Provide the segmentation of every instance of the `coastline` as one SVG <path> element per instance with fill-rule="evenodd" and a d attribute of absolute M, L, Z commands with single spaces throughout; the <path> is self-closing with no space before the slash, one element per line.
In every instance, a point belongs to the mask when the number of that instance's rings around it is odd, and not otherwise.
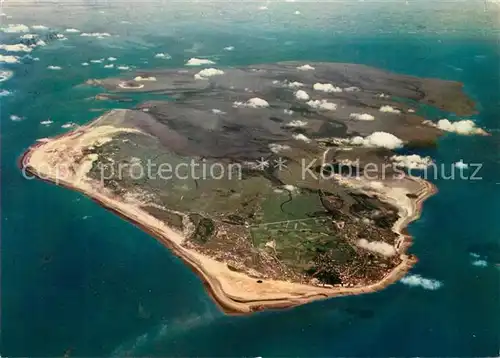
<path fill-rule="evenodd" d="M 2 159 L 3 163 L 2 218 L 3 357 L 197 357 L 461 357 L 500 357 L 500 326 L 494 314 L 500 301 L 500 183 L 500 85 L 498 37 L 500 30 L 500 0 L 488 0 L 485 4 L 440 2 L 288 3 L 245 3 L 236 7 L 213 3 L 125 6 L 95 2 L 82 5 L 31 1 L 21 8 L 11 1 L 4 2 L 4 25 L 25 24 L 31 31 L 24 33 L 5 33 L 5 45 L 37 42 L 24 34 L 44 36 L 59 33 L 65 36 L 26 52 L 2 53 L 21 57 L 19 63 L 5 64 L 13 76 L 1 83 L 0 98 L 3 112 Z M 422 201 L 421 217 L 407 225 L 399 220 L 408 250 L 418 260 L 401 279 L 374 293 L 328 298 L 289 308 L 271 308 L 249 314 L 221 307 L 205 279 L 156 237 L 82 193 L 22 175 L 17 160 L 32 145 L 78 129 L 115 108 L 142 111 L 181 130 L 188 140 L 218 119 L 253 129 L 308 122 L 303 128 L 283 127 L 284 140 L 271 143 L 291 145 L 292 151 L 272 146 L 279 153 L 268 154 L 267 136 L 251 136 L 269 159 L 285 156 L 302 168 L 301 159 L 321 165 L 321 153 L 331 147 L 326 164 L 359 160 L 360 168 L 389 165 L 384 178 L 397 176 L 396 165 L 408 163 L 414 154 L 434 161 L 427 169 L 399 169 L 434 183 L 439 192 Z M 333 264 L 343 282 L 363 286 L 377 282 L 401 262 L 398 255 L 387 258 L 356 246 L 358 232 L 368 242 L 386 242 L 393 247 L 400 236 L 391 232 L 399 210 L 381 201 L 355 195 L 358 191 L 336 186 L 328 170 L 319 184 L 307 171 L 305 184 L 281 171 L 243 173 L 244 183 L 198 180 L 166 179 L 153 168 L 152 190 L 140 180 L 117 181 L 117 191 L 155 194 L 143 208 L 173 228 L 182 230 L 179 219 L 193 213 L 212 219 L 217 229 L 203 244 L 192 233 L 200 224 L 196 214 L 182 221 L 186 245 L 242 271 L 284 280 L 295 272 L 302 277 L 291 281 L 307 283 L 316 270 L 312 261 L 305 266 L 294 260 L 292 246 L 314 239 L 313 249 L 323 244 L 350 261 L 340 267 Z M 236 96 L 230 89 L 212 88 L 188 93 L 180 82 L 169 94 L 124 90 L 106 101 L 93 99 L 94 94 L 113 94 L 104 87 L 84 85 L 88 79 L 132 79 L 139 75 L 163 77 L 157 73 L 213 68 L 224 71 L 292 60 L 356 63 L 398 74 L 460 82 L 464 94 L 474 102 L 475 114 L 465 116 L 405 97 L 379 98 L 366 87 L 355 93 L 324 93 L 313 89 L 314 82 L 329 83 L 344 89 L 360 83 L 344 84 L 325 74 L 311 83 L 275 70 L 261 73 L 291 85 L 298 80 L 304 87 L 259 90 L 262 84 L 222 75 L 226 82 L 237 82 L 253 91 Z M 87 176 L 100 180 L 100 176 L 111 177 L 110 169 L 139 157 L 145 172 L 150 158 L 152 164 L 202 163 L 204 154 L 211 157 L 206 163 L 221 163 L 228 168 L 234 148 L 241 146 L 242 157 L 251 150 L 231 125 L 206 134 L 228 137 L 228 145 L 188 145 L 185 150 L 198 152 L 181 160 L 172 140 L 157 148 L 160 131 L 154 126 L 153 137 L 120 135 L 100 148 L 84 150 L 100 156 Z M 337 121 L 362 128 L 361 138 L 381 129 L 405 141 L 395 152 L 357 147 L 348 152 L 330 138 L 351 138 L 358 133 L 335 126 Z M 425 126 L 415 127 L 420 120 L 438 121 L 446 118 L 452 123 L 469 120 L 490 133 L 486 136 L 448 132 Z M 296 108 L 293 93 L 301 88 L 316 99 L 337 103 L 337 111 L 314 111 L 304 102 Z M 257 96 L 270 102 L 269 109 L 230 109 L 233 102 Z M 374 115 L 375 121 L 338 120 L 352 113 Z M 429 89 L 462 107 L 461 100 L 437 87 Z M 216 63 L 204 66 L 184 66 L 191 57 Z M 311 139 L 311 148 L 289 137 L 297 132 Z M 352 197 L 374 205 L 349 209 Z M 383 104 L 402 110 L 400 115 L 378 111 Z M 339 208 L 338 191 L 345 204 L 336 218 L 327 211 Z M 332 240 L 356 249 L 338 253 Z M 381 172 L 369 171 L 359 177 L 380 180 Z M 231 241 L 218 235 L 225 228 L 233 229 Z M 79 36 L 83 32 L 91 35 L 106 32 L 112 36 L 105 38 Z M 300 246 L 302 258 L 314 257 L 305 246 Z M 134 114 L 122 124 L 137 128 Z M 394 95 L 395 82 L 379 93 Z M 243 194 L 257 202 L 244 207 Z M 440 132 L 435 141 L 417 140 Z M 358 175 L 355 165 L 341 173 Z M 238 218 L 245 218 L 250 228 L 239 226 Z M 271 121 L 271 108 L 282 123 Z M 297 187 L 289 193 L 280 182 Z M 348 107 L 342 108 L 344 98 L 353 98 Z M 62 71 L 49 70 L 48 65 L 62 66 Z M 290 114 L 280 111 L 283 106 L 296 111 Z M 404 82 L 405 91 L 414 89 L 410 82 Z M 212 116 L 211 108 L 227 112 Z M 374 221 L 356 224 L 366 216 Z M 345 218 L 349 232 L 340 229 Z M 189 115 L 197 108 L 205 115 Z M 24 119 L 15 122 L 10 114 Z"/>
<path fill-rule="evenodd" d="M 401 279 L 413 266 L 418 260 L 412 255 L 407 255 L 406 251 L 410 247 L 412 239 L 406 230 L 408 224 L 419 218 L 421 214 L 423 202 L 438 191 L 431 183 L 418 179 L 412 178 L 419 183 L 421 188 L 416 198 L 408 200 L 412 207 L 398 206 L 400 213 L 404 213 L 393 226 L 393 231 L 400 235 L 402 244 L 399 251 L 402 262 L 379 281 L 367 286 L 327 288 L 283 281 L 266 280 L 266 282 L 258 284 L 255 279 L 241 273 L 234 272 L 228 269 L 226 265 L 181 246 L 183 239 L 182 235 L 138 208 L 96 191 L 91 190 L 80 182 L 75 182 L 64 180 L 46 175 L 30 163 L 33 155 L 45 145 L 70 137 L 78 137 L 85 134 L 85 129 L 93 127 L 97 120 L 87 125 L 45 141 L 39 141 L 25 151 L 19 160 L 19 165 L 22 171 L 41 180 L 76 191 L 90 198 L 101 206 L 130 222 L 161 242 L 175 255 L 188 265 L 202 281 L 208 293 L 222 310 L 228 314 L 243 314 L 266 309 L 287 308 L 326 298 L 375 292 L 383 289 Z M 388 202 L 395 199 L 387 197 Z"/>

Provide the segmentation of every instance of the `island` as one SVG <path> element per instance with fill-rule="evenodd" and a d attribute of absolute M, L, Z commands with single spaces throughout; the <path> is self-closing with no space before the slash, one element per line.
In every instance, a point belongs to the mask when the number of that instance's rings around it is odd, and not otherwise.
<path fill-rule="evenodd" d="M 92 122 L 57 137 L 41 139 L 24 153 L 19 163 L 25 174 L 80 192 L 149 233 L 160 241 L 198 275 L 217 304 L 227 313 L 247 313 L 265 309 L 290 307 L 325 298 L 373 292 L 384 288 L 402 278 L 418 260 L 408 252 L 412 240 L 405 227 L 419 217 L 423 201 L 437 191 L 432 184 L 410 173 L 432 164 L 432 160 L 405 151 L 435 145 L 443 130 L 422 115 L 427 107 L 466 116 L 474 113 L 474 103 L 464 94 L 461 83 L 397 74 L 362 65 L 318 62 L 281 62 L 229 68 L 205 68 L 188 66 L 184 68 L 139 71 L 130 76 L 89 80 L 85 85 L 101 87 L 100 99 L 123 101 L 127 96 L 147 95 L 147 99 L 132 109 L 113 109 Z"/>

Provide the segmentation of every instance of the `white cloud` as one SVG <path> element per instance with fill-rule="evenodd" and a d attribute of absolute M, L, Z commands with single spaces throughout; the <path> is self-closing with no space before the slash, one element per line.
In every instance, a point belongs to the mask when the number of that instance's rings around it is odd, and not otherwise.
<path fill-rule="evenodd" d="M 299 100 L 301 100 L 306 101 L 310 99 L 309 95 L 303 90 L 299 90 L 295 92 L 295 97 Z"/>
<path fill-rule="evenodd" d="M 69 28 L 65 30 L 65 32 L 70 33 L 80 33 L 80 30 L 73 28 Z"/>
<path fill-rule="evenodd" d="M 329 110 L 332 111 L 337 109 L 337 105 L 334 103 L 328 102 L 327 100 L 324 99 L 320 100 L 311 100 L 306 103 L 311 107 L 315 109 Z"/>
<path fill-rule="evenodd" d="M 411 169 L 425 169 L 433 163 L 432 158 L 428 156 L 422 157 L 416 154 L 411 155 L 395 155 L 390 158 L 396 166 L 401 167 L 405 167 Z"/>
<path fill-rule="evenodd" d="M 293 139 L 306 142 L 307 143 L 311 142 L 311 138 L 310 140 L 309 138 L 302 134 L 295 134 L 291 136 L 294 138 Z"/>
<path fill-rule="evenodd" d="M 389 113 L 400 113 L 402 112 L 398 109 L 394 108 L 393 107 L 388 105 L 383 105 L 385 106 L 381 106 L 379 110 L 380 112 Z"/>
<path fill-rule="evenodd" d="M 246 102 L 238 102 L 238 101 L 233 103 L 233 107 L 237 108 L 240 107 L 259 108 L 264 108 L 269 107 L 269 103 L 265 100 L 260 98 L 255 97 L 250 99 Z"/>
<path fill-rule="evenodd" d="M 13 72 L 11 71 L 4 70 L 0 70 L 0 82 L 3 82 L 9 79 L 13 76 Z M 1 55 L 0 57 L 0 62 L 2 62 Z"/>
<path fill-rule="evenodd" d="M 52 70 L 61 70 L 62 68 L 63 67 L 50 65 L 47 67 L 47 69 Z"/>
<path fill-rule="evenodd" d="M 0 55 L 0 63 L 18 63 L 19 61 L 19 57 L 15 56 L 5 55 Z"/>
<path fill-rule="evenodd" d="M 439 289 L 442 285 L 443 284 L 439 281 L 422 277 L 422 276 L 415 274 L 411 275 L 410 275 L 403 277 L 400 281 L 400 282 L 406 285 L 413 287 L 421 287 L 427 290 L 435 290 Z"/>
<path fill-rule="evenodd" d="M 113 62 L 117 60 L 117 58 L 113 57 L 108 57 L 107 60 L 111 62 Z"/>
<path fill-rule="evenodd" d="M 228 51 L 232 51 L 236 48 L 233 46 L 228 46 L 223 48 L 225 49 L 223 50 Z"/>
<path fill-rule="evenodd" d="M 386 187 L 385 186 L 382 182 L 376 181 L 370 181 L 369 183 L 368 181 L 368 186 L 372 189 L 378 190 L 382 190 Z"/>
<path fill-rule="evenodd" d="M 482 129 L 477 127 L 475 123 L 471 120 L 462 120 L 455 122 L 451 122 L 447 119 L 442 119 L 437 122 L 436 127 L 444 131 L 453 132 L 459 134 L 465 135 L 480 134 L 485 134 L 486 132 Z"/>
<path fill-rule="evenodd" d="M 286 184 L 288 185 L 284 185 L 283 188 L 284 189 L 290 192 L 294 192 L 298 190 L 298 188 L 292 185 Z"/>
<path fill-rule="evenodd" d="M 300 11 L 298 11 L 298 10 L 293 13 L 296 15 L 300 15 L 301 14 Z"/>
<path fill-rule="evenodd" d="M 218 69 L 212 68 L 208 68 L 200 71 L 196 74 L 194 76 L 195 79 L 200 79 L 205 80 L 209 78 L 210 77 L 218 75 L 223 75 L 224 73 L 224 71 Z"/>
<path fill-rule="evenodd" d="M 102 59 L 94 60 L 90 60 L 91 63 L 97 63 L 95 64 L 99 63 L 102 63 L 104 60 L 104 58 L 100 58 Z"/>
<path fill-rule="evenodd" d="M 408 108 L 408 113 L 415 113 L 415 110 L 410 108 L 409 110 Z"/>
<path fill-rule="evenodd" d="M 355 86 L 351 86 L 351 87 L 344 88 L 344 91 L 349 92 L 358 92 L 362 90 L 360 88 Z"/>
<path fill-rule="evenodd" d="M 360 239 L 357 243 L 358 246 L 367 250 L 373 252 L 380 254 L 384 256 L 392 256 L 396 254 L 396 252 L 395 248 L 391 245 L 385 242 L 381 241 L 372 241 L 370 242 L 365 239 Z"/>
<path fill-rule="evenodd" d="M 302 127 L 306 126 L 308 123 L 307 121 L 299 120 L 292 120 L 292 121 L 284 125 L 287 127 L 294 127 L 292 128 Z"/>
<path fill-rule="evenodd" d="M 301 66 L 295 67 L 299 70 L 306 71 L 310 70 L 314 70 L 316 69 L 312 66 L 308 64 L 306 64 Z"/>
<path fill-rule="evenodd" d="M 102 33 L 97 32 L 93 33 L 81 33 L 80 36 L 85 37 L 93 37 L 100 38 L 111 37 L 112 35 L 108 33 Z"/>
<path fill-rule="evenodd" d="M 38 40 L 35 45 L 38 46 L 45 46 L 47 45 L 46 42 L 42 40 Z"/>
<path fill-rule="evenodd" d="M 394 149 L 399 148 L 403 146 L 403 141 L 397 137 L 392 134 L 385 132 L 375 132 L 364 138 L 359 136 L 351 138 L 348 142 L 353 145 L 358 145 L 368 147 L 381 147 L 389 149 Z"/>
<path fill-rule="evenodd" d="M 152 77 L 146 77 L 138 76 L 133 79 L 138 82 L 145 81 L 151 81 L 153 82 L 157 80 L 156 77 L 150 76 Z"/>
<path fill-rule="evenodd" d="M 80 64 L 83 66 L 89 66 L 89 63 L 88 62 L 84 62 Z"/>
<path fill-rule="evenodd" d="M 23 44 L 6 45 L 0 44 L 0 49 L 5 50 L 9 52 L 31 52 L 32 50 L 32 48 Z"/>
<path fill-rule="evenodd" d="M 397 137 L 390 133 L 384 132 L 374 132 L 364 139 L 368 142 L 369 146 L 380 147 L 391 149 L 399 148 L 403 145 L 403 141 Z"/>
<path fill-rule="evenodd" d="M 186 63 L 185 65 L 188 66 L 198 66 L 215 64 L 215 62 L 210 60 L 206 59 L 190 58 Z"/>
<path fill-rule="evenodd" d="M 454 166 L 459 169 L 466 169 L 468 168 L 468 164 L 464 163 L 463 160 L 459 160 L 458 162 L 454 163 Z"/>
<path fill-rule="evenodd" d="M 10 117 L 11 121 L 21 121 L 25 118 L 15 115 L 11 115 Z"/>
<path fill-rule="evenodd" d="M 211 109 L 211 112 L 214 114 L 225 114 L 227 113 L 219 109 Z"/>
<path fill-rule="evenodd" d="M 349 139 L 341 139 L 340 142 L 360 146 L 368 146 L 368 142 L 365 142 L 365 138 L 364 138 L 360 136 L 356 136 Z"/>
<path fill-rule="evenodd" d="M 22 24 L 10 24 L 5 27 L 1 28 L 2 31 L 6 33 L 14 33 L 29 32 L 30 30 L 31 29 L 27 26 Z"/>
<path fill-rule="evenodd" d="M 36 30 L 47 30 L 48 28 L 47 26 L 41 25 L 33 25 L 32 28 Z M 22 26 L 24 26 L 23 24 Z"/>
<path fill-rule="evenodd" d="M 331 85 L 333 84 L 327 83 L 323 83 L 325 84 L 320 83 L 316 83 L 313 85 L 313 89 L 317 91 L 321 91 L 331 93 L 336 93 L 343 92 L 342 88 Z"/>
<path fill-rule="evenodd" d="M 140 89 L 144 87 L 144 84 L 138 84 L 140 85 L 135 84 L 131 84 L 127 82 L 120 82 L 118 85 L 118 87 L 125 89 Z"/>
<path fill-rule="evenodd" d="M 171 55 L 170 55 L 166 53 L 158 53 L 153 57 L 157 58 L 166 59 L 170 59 L 172 58 Z"/>
<path fill-rule="evenodd" d="M 299 82 L 296 81 L 292 82 L 285 81 L 284 85 L 287 87 L 294 89 L 297 88 L 303 87 L 304 85 L 303 83 Z"/>
<path fill-rule="evenodd" d="M 375 120 L 375 117 L 372 115 L 365 113 L 351 113 L 349 117 L 351 119 L 362 121 L 371 121 Z"/>
<path fill-rule="evenodd" d="M 120 65 L 122 66 L 118 66 L 117 69 L 122 70 L 129 70 L 130 68 L 131 67 L 124 65 Z"/>
<path fill-rule="evenodd" d="M 103 68 L 114 68 L 114 64 L 107 64 L 103 66 L 105 67 Z"/>
<path fill-rule="evenodd" d="M 257 8 L 260 10 L 266 10 L 269 8 L 266 6 L 261 6 Z"/>
<path fill-rule="evenodd" d="M 269 143 L 269 148 L 273 153 L 277 154 L 283 151 L 290 150 L 290 146 L 272 143 L 270 145 Z"/>
<path fill-rule="evenodd" d="M 294 111 L 293 110 L 285 109 L 283 110 L 285 114 L 289 115 L 293 115 Z"/>
<path fill-rule="evenodd" d="M 472 262 L 472 265 L 478 267 L 486 267 L 488 266 L 488 262 L 486 260 L 482 260 L 483 259 L 479 260 L 476 260 Z"/>
<path fill-rule="evenodd" d="M 34 39 L 40 36 L 37 34 L 25 34 L 20 36 L 21 39 Z"/>

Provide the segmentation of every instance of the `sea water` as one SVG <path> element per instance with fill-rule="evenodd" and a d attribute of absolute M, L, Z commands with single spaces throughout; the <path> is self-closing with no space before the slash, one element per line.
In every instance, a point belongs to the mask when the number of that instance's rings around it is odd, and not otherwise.
<path fill-rule="evenodd" d="M 3 23 L 42 24 L 65 34 L 68 40 L 55 40 L 35 50 L 17 64 L 2 64 L 3 69 L 13 70 L 14 76 L 1 84 L 1 356 L 17 356 L 185 356 L 498 356 L 499 340 L 500 184 L 500 98 L 498 8 L 494 3 L 473 2 L 455 3 L 322 3 L 210 3 L 183 5 L 166 1 L 137 5 L 123 1 L 114 3 L 23 4 L 4 8 Z M 81 86 L 87 79 L 119 75 L 118 65 L 134 68 L 182 67 L 190 57 L 209 58 L 222 67 L 288 60 L 360 63 L 406 74 L 461 81 L 480 112 L 471 119 L 493 134 L 489 137 L 444 135 L 436 148 L 419 152 L 448 167 L 458 161 L 481 164 L 480 180 L 456 180 L 432 179 L 440 192 L 425 202 L 423 216 L 408 229 L 416 240 L 411 250 L 420 261 L 405 279 L 378 293 L 316 302 L 292 309 L 261 312 L 246 316 L 225 316 L 209 298 L 199 279 L 160 243 L 80 194 L 35 180 L 24 178 L 15 161 L 35 140 L 67 132 L 62 126 L 68 123 L 85 124 L 107 109 L 132 107 L 148 96 L 138 96 L 131 104 L 91 100 L 101 89 Z M 112 37 L 96 38 L 63 31 L 75 27 L 84 32 L 109 32 Z M 20 33 L 2 35 L 2 43 L 17 43 Z M 168 53 L 172 59 L 156 58 L 156 53 Z M 80 64 L 103 57 L 103 63 Z M 49 70 L 47 66 L 60 66 L 61 70 Z M 103 68 L 113 62 L 115 68 Z"/>

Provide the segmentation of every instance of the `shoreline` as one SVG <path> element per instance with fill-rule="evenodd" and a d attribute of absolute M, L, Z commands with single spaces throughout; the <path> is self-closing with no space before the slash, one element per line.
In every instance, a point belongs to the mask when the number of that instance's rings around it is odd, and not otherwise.
<path fill-rule="evenodd" d="M 407 233 L 406 227 L 421 216 L 423 202 L 438 191 L 432 183 L 419 179 L 412 179 L 419 182 L 421 189 L 416 198 L 411 199 L 411 208 L 406 208 L 401 205 L 397 206 L 400 211 L 406 213 L 393 225 L 393 231 L 400 235 L 402 245 L 399 251 L 401 263 L 380 280 L 367 286 L 328 288 L 284 281 L 270 280 L 256 285 L 255 279 L 241 273 L 230 271 L 225 264 L 212 259 L 180 245 L 184 237 L 157 219 L 153 219 L 144 211 L 99 192 L 90 190 L 83 185 L 48 176 L 40 176 L 40 171 L 29 163 L 33 154 L 47 144 L 69 137 L 78 137 L 85 134 L 85 129 L 91 128 L 97 121 L 45 141 L 39 141 L 27 149 L 19 159 L 18 164 L 23 172 L 39 179 L 80 193 L 88 197 L 101 206 L 136 226 L 166 246 L 172 253 L 178 257 L 201 279 L 206 290 L 222 311 L 227 314 L 243 314 L 268 309 L 288 308 L 318 300 L 341 296 L 354 295 L 377 292 L 396 282 L 404 276 L 418 260 L 415 256 L 406 253 L 412 242 L 412 237 Z"/>

